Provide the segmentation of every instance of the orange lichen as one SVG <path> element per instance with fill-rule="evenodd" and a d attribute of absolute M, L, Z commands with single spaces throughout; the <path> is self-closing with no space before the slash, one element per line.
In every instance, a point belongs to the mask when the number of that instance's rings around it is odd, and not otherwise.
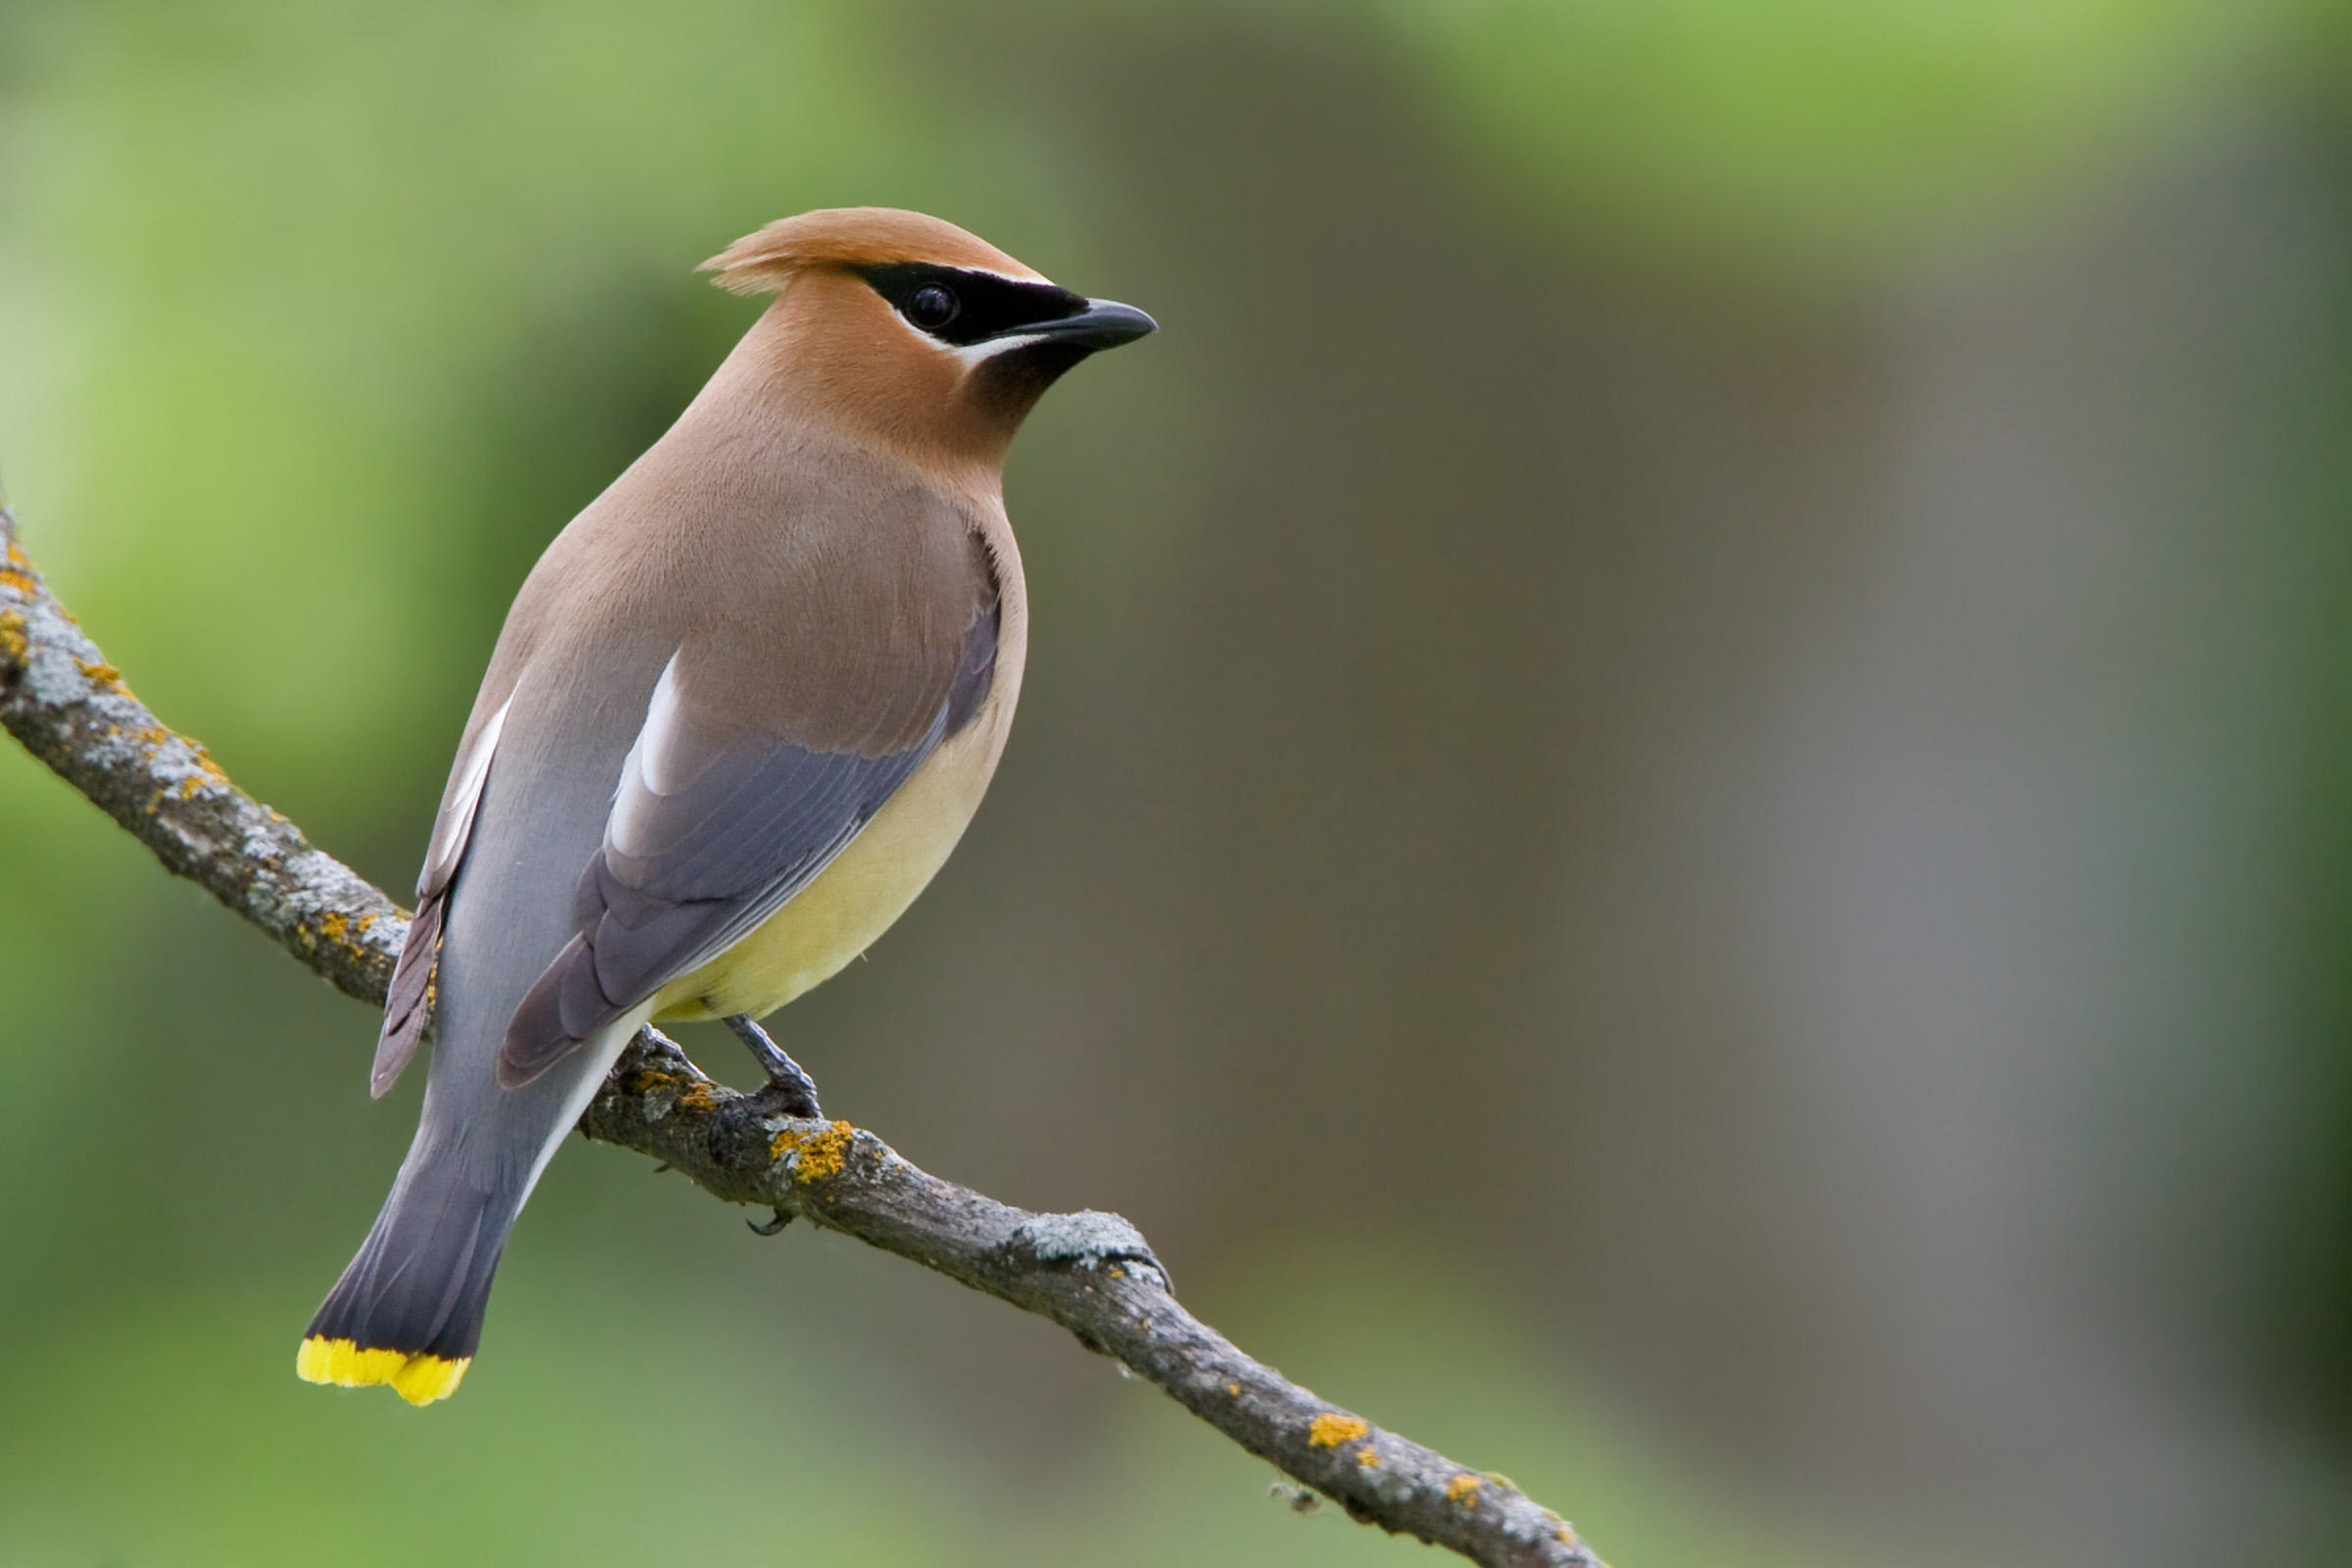
<path fill-rule="evenodd" d="M 118 668 L 101 659 L 94 661 L 78 658 L 74 658 L 77 667 L 86 678 L 103 685 L 117 686 L 121 684 L 121 672 Z"/>
<path fill-rule="evenodd" d="M 345 940 L 349 923 L 348 917 L 340 911 L 331 911 L 322 917 L 320 923 L 321 932 L 328 940 L 341 942 Z"/>
<path fill-rule="evenodd" d="M 30 561 L 12 538 L 6 542 L 5 554 L 6 570 L 0 570 L 0 584 L 27 599 L 35 597 L 38 585 L 32 576 L 33 567 Z"/>
<path fill-rule="evenodd" d="M 209 755 L 202 745 L 160 726 L 142 732 L 141 738 L 159 748 L 164 741 L 176 740 L 192 752 L 196 772 L 184 780 L 177 790 L 182 800 L 192 798 L 207 784 L 228 785 L 227 774 Z"/>
<path fill-rule="evenodd" d="M 1357 1452 L 1355 1458 L 1360 1467 L 1366 1468 L 1379 1468 L 1382 1462 L 1381 1457 L 1372 1447 L 1367 1445 Z"/>
<path fill-rule="evenodd" d="M 1310 1446 L 1316 1447 L 1334 1447 L 1362 1437 L 1370 1431 L 1370 1424 L 1363 1418 L 1334 1412 L 1326 1412 L 1314 1417 L 1309 1426 L 1308 1438 Z"/>
<path fill-rule="evenodd" d="M 789 1128 L 776 1135 L 771 1145 L 772 1158 L 781 1160 L 794 1154 L 793 1171 L 795 1181 L 807 1184 L 835 1176 L 843 1171 L 855 1130 L 847 1121 L 834 1121 L 823 1131 L 805 1135 Z"/>
<path fill-rule="evenodd" d="M 10 659 L 22 661 L 28 650 L 28 642 L 26 636 L 26 619 L 21 612 L 11 610 L 0 614 L 0 649 L 4 649 Z"/>
<path fill-rule="evenodd" d="M 681 1081 L 677 1076 L 646 1066 L 633 1072 L 625 1082 L 625 1088 L 632 1094 L 646 1094 L 657 1089 L 676 1085 Z"/>
<path fill-rule="evenodd" d="M 1239 1397 L 1242 1392 L 1241 1385 L 1235 1382 L 1229 1382 L 1226 1385 L 1226 1391 L 1229 1396 Z"/>
<path fill-rule="evenodd" d="M 649 1066 L 635 1068 L 621 1083 L 625 1093 L 652 1098 L 672 1090 L 675 1097 L 651 1111 L 656 1121 L 678 1106 L 707 1112 L 717 1109 L 716 1086 L 709 1079 L 690 1079 Z"/>
<path fill-rule="evenodd" d="M 1453 1478 L 1446 1486 L 1446 1496 L 1449 1500 L 1464 1507 L 1475 1506 L 1477 1496 L 1485 1483 L 1481 1477 L 1464 1472 Z"/>

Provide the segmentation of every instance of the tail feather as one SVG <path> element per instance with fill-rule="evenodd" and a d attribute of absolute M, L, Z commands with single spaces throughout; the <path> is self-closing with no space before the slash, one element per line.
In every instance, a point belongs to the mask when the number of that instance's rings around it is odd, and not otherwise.
<path fill-rule="evenodd" d="M 411 1404 L 425 1405 L 456 1392 L 478 1346 L 489 1290 L 521 1194 L 501 1192 L 467 1178 L 456 1161 L 411 1157 L 364 1243 L 314 1317 L 298 1354 L 297 1372 L 307 1381 L 352 1386 L 388 1384 Z"/>
<path fill-rule="evenodd" d="M 514 1089 L 499 1087 L 493 1064 L 499 1037 L 454 1029 L 436 1046 L 418 1133 L 369 1236 L 312 1321 L 297 1356 L 297 1372 L 308 1381 L 353 1386 L 388 1384 L 412 1404 L 425 1404 L 455 1393 L 478 1345 L 487 1301 L 508 1235 L 537 1179 L 654 1004 L 648 999 L 534 1082 Z"/>

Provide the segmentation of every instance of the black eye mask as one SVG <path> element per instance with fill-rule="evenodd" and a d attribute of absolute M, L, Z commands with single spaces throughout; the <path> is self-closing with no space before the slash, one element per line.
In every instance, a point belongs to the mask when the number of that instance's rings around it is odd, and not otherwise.
<path fill-rule="evenodd" d="M 1017 334 L 1044 324 L 1066 321 L 1084 312 L 1090 302 L 1082 296 L 1047 283 L 1016 281 L 991 273 L 922 263 L 887 263 L 851 268 L 916 327 L 945 344 L 961 347 Z"/>

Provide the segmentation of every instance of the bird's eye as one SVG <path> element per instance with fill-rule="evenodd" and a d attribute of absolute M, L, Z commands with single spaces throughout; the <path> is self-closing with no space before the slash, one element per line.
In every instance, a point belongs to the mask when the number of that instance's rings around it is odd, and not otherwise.
<path fill-rule="evenodd" d="M 931 332 L 949 324 L 960 312 L 961 305 L 956 294 L 945 286 L 932 283 L 917 289 L 908 300 L 905 309 L 908 319 L 921 329 Z"/>

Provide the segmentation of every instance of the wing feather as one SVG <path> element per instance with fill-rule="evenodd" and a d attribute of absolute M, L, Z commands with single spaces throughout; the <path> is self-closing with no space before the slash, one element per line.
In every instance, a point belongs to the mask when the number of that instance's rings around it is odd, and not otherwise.
<path fill-rule="evenodd" d="M 583 871 L 574 896 L 575 935 L 526 995 L 510 1022 L 500 1051 L 499 1079 L 510 1088 L 528 1082 L 677 977 L 692 972 L 747 935 L 816 878 L 936 748 L 976 712 L 993 673 L 1001 610 L 991 581 L 963 638 L 898 706 L 878 703 L 862 743 L 841 751 L 803 746 L 752 726 L 714 721 L 693 707 L 674 657 L 654 690 L 645 724 L 623 767 L 603 847 Z M 923 704 L 929 721 L 910 743 L 867 753 L 875 736 L 907 734 L 909 701 Z"/>
<path fill-rule="evenodd" d="M 388 989 L 385 1016 L 371 1072 L 371 1096 L 380 1098 L 393 1087 L 415 1052 L 430 1016 L 431 981 L 444 921 L 446 894 L 464 856 L 511 700 L 507 700 L 461 746 L 436 821 L 416 889 L 418 903 Z"/>

